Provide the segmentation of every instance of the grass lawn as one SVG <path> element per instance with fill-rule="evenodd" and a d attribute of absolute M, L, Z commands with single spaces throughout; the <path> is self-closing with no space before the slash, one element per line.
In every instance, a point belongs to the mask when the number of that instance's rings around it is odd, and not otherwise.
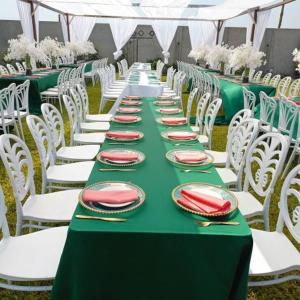
<path fill-rule="evenodd" d="M 250 288 L 248 294 L 248 300 L 269 300 L 273 299 L 292 300 L 300 299 L 300 282 L 292 281 L 290 282 L 270 287 Z M 8 210 L 7 216 L 12 236 L 15 231 L 15 223 L 16 219 L 14 198 L 12 192 L 11 186 L 2 162 L 0 162 L 0 183 L 2 186 L 6 199 Z M 0 300 L 43 300 L 48 299 L 50 294 L 46 292 L 37 293 L 17 292 L 5 290 L 0 288 Z M 24 121 L 23 126 L 25 133 L 25 139 L 33 157 L 35 170 L 35 180 L 37 191 L 39 194 L 41 185 L 41 178 L 40 163 L 37 151 L 33 140 Z M 227 126 L 214 126 L 212 149 L 219 151 L 224 151 L 226 144 Z M 275 192 L 272 197 L 270 213 L 271 226 L 271 230 L 275 230 L 276 223 L 278 216 L 278 204 L 282 183 L 283 182 L 279 180 L 276 186 Z M 98 85 L 94 87 L 89 86 L 88 88 L 90 103 L 90 109 L 91 113 L 98 113 L 100 89 Z M 66 139 L 69 140 L 69 131 L 66 111 L 64 111 L 64 122 L 66 125 Z M 184 100 L 186 101 L 188 95 L 184 93 Z M 298 250 L 300 250 L 300 248 L 297 244 Z M 204 299 L 207 300 L 215 300 L 213 299 Z M 120 299 L 113 299 L 116 300 L 122 300 Z"/>

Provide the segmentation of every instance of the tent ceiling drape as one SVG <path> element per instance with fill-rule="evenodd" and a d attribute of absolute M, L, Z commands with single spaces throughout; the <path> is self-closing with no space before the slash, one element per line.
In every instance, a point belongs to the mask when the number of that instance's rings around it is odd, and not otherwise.
<path fill-rule="evenodd" d="M 167 19 L 190 20 L 224 20 L 232 18 L 242 14 L 245 14 L 258 8 L 262 8 L 273 4 L 283 2 L 280 0 L 226 0 L 222 3 L 214 6 L 206 7 L 187 7 L 191 1 L 185 0 L 169 0 L 163 1 L 151 0 L 143 1 L 133 5 L 134 1 L 126 0 L 40 0 L 32 0 L 43 6 L 61 13 L 73 15 L 104 17 L 136 18 L 139 19 Z"/>

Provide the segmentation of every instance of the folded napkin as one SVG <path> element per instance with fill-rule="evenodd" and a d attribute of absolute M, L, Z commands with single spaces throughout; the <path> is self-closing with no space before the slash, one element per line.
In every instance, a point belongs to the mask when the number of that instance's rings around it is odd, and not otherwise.
<path fill-rule="evenodd" d="M 161 118 L 162 123 L 167 124 L 171 124 L 169 125 L 176 124 L 184 124 L 186 123 L 186 119 L 185 117 L 169 118 L 170 117 L 166 118 L 162 117 L 164 118 Z"/>
<path fill-rule="evenodd" d="M 126 161 L 133 162 L 138 160 L 138 154 L 133 152 L 110 152 L 104 151 L 102 152 L 101 153 L 101 158 L 106 160 L 117 161 Z"/>
<path fill-rule="evenodd" d="M 88 189 L 83 191 L 82 198 L 84 202 L 100 202 L 114 204 L 120 204 L 138 200 L 139 199 L 137 190 L 132 189 L 128 190 L 112 190 L 106 191 L 88 190 Z"/>
<path fill-rule="evenodd" d="M 179 112 L 179 109 L 177 108 L 161 108 L 160 111 L 162 113 L 174 113 Z"/>
<path fill-rule="evenodd" d="M 122 100 L 121 103 L 127 105 L 138 105 L 140 102 L 139 101 L 127 100 Z"/>
<path fill-rule="evenodd" d="M 176 102 L 174 101 L 156 101 L 156 104 L 163 105 L 167 105 L 176 104 Z"/>
<path fill-rule="evenodd" d="M 295 104 L 299 106 L 300 106 L 300 101 L 295 101 Z"/>
<path fill-rule="evenodd" d="M 194 192 L 190 190 L 182 190 L 181 192 L 182 196 L 183 197 L 176 201 L 186 207 L 199 212 L 210 213 L 220 213 L 225 212 L 229 210 L 231 205 L 230 201 L 226 200 L 206 194 L 205 194 L 198 192 Z"/>
<path fill-rule="evenodd" d="M 168 137 L 172 139 L 187 140 L 194 139 L 197 135 L 197 133 L 189 132 L 171 132 L 167 134 Z"/>
<path fill-rule="evenodd" d="M 106 136 L 112 138 L 123 138 L 132 139 L 141 137 L 139 132 L 131 132 L 115 131 L 108 131 L 107 133 L 106 131 Z"/>
<path fill-rule="evenodd" d="M 137 112 L 141 111 L 137 108 L 123 107 L 121 107 L 117 110 L 120 112 L 125 112 L 130 113 Z"/>
<path fill-rule="evenodd" d="M 127 96 L 124 98 L 129 99 L 134 99 L 138 100 L 142 98 L 139 96 Z"/>
<path fill-rule="evenodd" d="M 207 159 L 207 155 L 203 154 L 205 153 L 197 152 L 186 152 L 182 153 L 175 153 L 175 159 L 180 162 L 191 163 L 195 163 L 200 162 Z"/>
<path fill-rule="evenodd" d="M 115 116 L 114 119 L 118 121 L 131 122 L 135 121 L 137 120 L 137 116 Z"/>

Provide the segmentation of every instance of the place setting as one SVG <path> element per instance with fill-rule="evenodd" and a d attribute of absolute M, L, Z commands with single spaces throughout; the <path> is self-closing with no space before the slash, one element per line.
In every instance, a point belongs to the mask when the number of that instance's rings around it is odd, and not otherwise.
<path fill-rule="evenodd" d="M 113 145 L 133 145 L 138 144 L 138 140 L 139 142 L 142 138 L 143 140 L 144 135 L 142 132 L 138 131 L 109 131 L 107 132 L 106 133 L 106 139 L 108 139 L 108 144 Z"/>
<path fill-rule="evenodd" d="M 83 207 L 92 212 L 99 214 L 119 214 L 129 212 L 135 210 L 143 204 L 145 200 L 145 194 L 143 189 L 132 183 L 121 181 L 104 181 L 85 187 L 79 195 L 79 202 Z M 123 217 L 119 218 L 114 218 L 99 216 L 79 215 L 75 215 L 76 218 L 81 219 L 91 219 L 112 222 L 125 222 L 129 219 Z"/>
<path fill-rule="evenodd" d="M 173 108 L 167 107 L 163 107 L 161 108 L 157 108 L 156 111 L 157 112 L 164 115 L 171 115 L 178 114 L 182 113 L 183 110 L 179 108 L 175 107 L 176 108 L 171 107 Z"/>
<path fill-rule="evenodd" d="M 120 106 L 117 110 L 118 113 L 125 114 L 133 114 L 138 113 L 142 111 L 142 109 L 138 107 L 124 107 Z"/>
<path fill-rule="evenodd" d="M 171 100 L 157 100 L 153 102 L 154 105 L 161 106 L 171 106 L 178 105 L 178 102 L 174 100 L 170 99 Z"/>
<path fill-rule="evenodd" d="M 121 105 L 128 106 L 138 106 L 142 105 L 143 102 L 139 100 L 124 99 L 121 101 Z"/>
<path fill-rule="evenodd" d="M 126 124 L 132 124 L 140 122 L 143 119 L 139 116 L 133 115 L 114 115 L 116 116 L 112 117 L 111 121 L 115 123 Z"/>
<path fill-rule="evenodd" d="M 136 171 L 136 169 L 129 167 L 138 165 L 144 162 L 146 158 L 145 154 L 143 152 L 136 150 L 132 149 L 116 148 L 104 150 L 98 153 L 97 157 L 97 161 L 103 164 L 109 166 L 113 166 L 117 168 L 100 168 L 99 171 L 102 172 L 127 172 Z"/>
<path fill-rule="evenodd" d="M 161 137 L 168 142 L 174 143 L 175 146 L 186 145 L 193 145 L 198 144 L 198 139 L 199 135 L 198 133 L 186 130 L 167 130 L 162 132 L 161 133 Z"/>
<path fill-rule="evenodd" d="M 211 225 L 239 225 L 240 222 L 230 221 L 230 218 L 238 208 L 238 201 L 234 194 L 228 190 L 219 186 L 197 182 L 187 183 L 177 186 L 172 192 L 172 199 L 175 205 L 186 212 L 208 218 L 208 221 L 196 220 L 196 224 L 203 227 L 207 227 Z"/>
<path fill-rule="evenodd" d="M 173 126 L 182 126 L 187 124 L 187 121 L 186 117 L 158 117 L 160 118 L 156 118 L 157 123 L 162 124 L 160 125 Z"/>

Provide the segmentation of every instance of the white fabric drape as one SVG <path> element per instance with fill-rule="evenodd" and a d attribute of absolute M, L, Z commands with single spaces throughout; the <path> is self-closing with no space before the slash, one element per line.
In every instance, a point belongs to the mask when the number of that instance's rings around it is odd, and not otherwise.
<path fill-rule="evenodd" d="M 88 40 L 93 29 L 95 25 L 97 18 L 91 17 L 85 17 L 78 16 L 74 17 L 69 17 L 70 31 L 70 41 L 73 42 L 84 42 Z M 65 42 L 65 44 L 68 40 L 67 17 L 64 15 L 60 15 L 61 29 L 62 27 L 63 37 Z"/>
<path fill-rule="evenodd" d="M 265 10 L 267 11 L 262 11 L 257 13 L 257 21 L 255 27 L 254 37 L 253 42 L 253 47 L 257 50 L 259 50 L 264 36 L 265 30 L 268 24 L 270 15 L 271 14 L 271 10 Z M 247 28 L 247 33 L 246 42 L 250 44 L 252 30 L 253 20 L 253 14 L 252 12 L 252 17 L 249 13 L 249 24 Z"/>
<path fill-rule="evenodd" d="M 23 32 L 23 33 L 29 40 L 33 42 L 35 39 L 34 40 L 34 35 L 33 28 L 31 11 L 30 4 L 22 1 L 16 0 L 22 28 Z M 38 9 L 34 3 L 35 14 L 34 12 L 35 20 L 35 24 L 37 36 L 37 42 L 39 39 L 39 22 L 38 17 L 39 19 L 38 13 Z"/>
<path fill-rule="evenodd" d="M 115 42 L 116 50 L 113 54 L 114 55 L 114 59 L 118 59 L 122 54 L 123 53 L 121 49 L 127 42 L 135 31 L 137 24 L 136 20 L 113 19 L 111 19 L 109 23 L 110 23 L 110 27 L 111 29 L 114 42 Z"/>
<path fill-rule="evenodd" d="M 168 63 L 168 59 L 170 55 L 169 50 L 171 44 L 176 32 L 178 24 L 178 21 L 160 20 L 154 20 L 152 24 L 152 27 L 154 31 L 158 41 L 162 49 L 162 53 L 164 57 L 164 63 L 166 64 Z"/>
<path fill-rule="evenodd" d="M 213 46 L 216 42 L 216 38 L 217 30 L 213 22 L 209 21 L 189 21 L 188 24 L 189 31 L 192 49 L 193 50 L 205 45 L 209 46 Z M 224 29 L 222 34 L 220 31 L 219 40 L 220 41 L 222 41 L 223 37 Z"/>

